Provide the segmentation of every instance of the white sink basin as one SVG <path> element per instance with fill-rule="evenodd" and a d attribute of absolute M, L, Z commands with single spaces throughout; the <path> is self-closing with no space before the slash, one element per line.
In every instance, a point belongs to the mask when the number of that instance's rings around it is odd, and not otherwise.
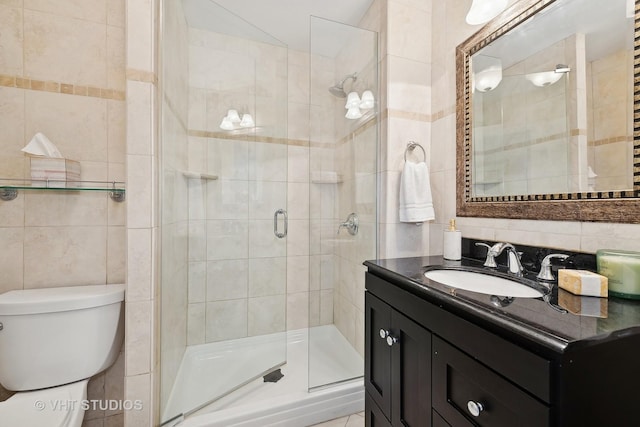
<path fill-rule="evenodd" d="M 515 281 L 507 279 L 479 273 L 467 271 L 453 270 L 432 270 L 425 273 L 425 277 L 429 279 L 450 287 L 491 295 L 522 298 L 536 298 L 544 296 L 537 290 Z"/>

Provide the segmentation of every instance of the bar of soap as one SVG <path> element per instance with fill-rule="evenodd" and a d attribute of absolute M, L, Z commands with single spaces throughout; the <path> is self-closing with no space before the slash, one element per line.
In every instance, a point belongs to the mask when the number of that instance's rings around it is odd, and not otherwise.
<path fill-rule="evenodd" d="M 604 297 L 608 297 L 608 281 L 607 277 L 598 274 L 587 270 L 560 269 L 558 272 L 558 283 L 559 287 L 577 295 Z"/>

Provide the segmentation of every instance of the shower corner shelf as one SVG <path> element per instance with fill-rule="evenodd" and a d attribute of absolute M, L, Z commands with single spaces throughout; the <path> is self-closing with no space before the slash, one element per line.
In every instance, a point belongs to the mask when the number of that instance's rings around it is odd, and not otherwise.
<path fill-rule="evenodd" d="M 337 184 L 343 182 L 343 176 L 335 172 L 329 171 L 322 171 L 318 172 L 311 172 L 311 183 L 318 184 Z"/>
<path fill-rule="evenodd" d="M 192 179 L 213 180 L 217 180 L 220 178 L 216 175 L 203 173 L 184 171 L 183 174 L 185 178 Z"/>
<path fill-rule="evenodd" d="M 21 180 L 0 178 L 0 200 L 7 201 L 14 200 L 17 196 L 19 190 L 58 191 L 68 192 L 71 191 L 82 191 L 107 192 L 110 198 L 117 202 L 121 202 L 125 201 L 126 191 L 124 182 L 114 181 L 77 181 L 55 180 Z"/>

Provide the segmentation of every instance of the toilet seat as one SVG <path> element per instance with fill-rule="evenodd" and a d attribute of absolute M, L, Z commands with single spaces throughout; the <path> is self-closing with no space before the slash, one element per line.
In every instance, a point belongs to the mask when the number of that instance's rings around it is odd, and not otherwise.
<path fill-rule="evenodd" d="M 2 420 L 2 426 L 13 427 L 27 426 L 32 427 L 80 427 L 84 416 L 84 409 L 82 403 L 86 398 L 88 378 L 71 384 L 41 390 L 24 392 L 18 392 L 4 402 L 0 402 L 0 420 Z"/>

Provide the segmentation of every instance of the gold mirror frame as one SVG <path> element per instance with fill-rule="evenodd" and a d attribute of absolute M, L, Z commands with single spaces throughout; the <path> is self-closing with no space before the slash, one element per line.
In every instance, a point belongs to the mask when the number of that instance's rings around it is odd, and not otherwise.
<path fill-rule="evenodd" d="M 456 215 L 461 216 L 566 221 L 588 221 L 630 223 L 640 223 L 640 17 L 639 12 L 640 0 L 635 1 L 634 46 L 634 58 L 633 159 L 633 190 L 625 191 L 595 192 L 483 197 L 471 197 L 471 160 L 472 146 L 470 64 L 470 58 L 474 53 L 529 19 L 534 15 L 559 0 L 522 0 L 493 20 L 456 48 L 456 142 Z"/>

